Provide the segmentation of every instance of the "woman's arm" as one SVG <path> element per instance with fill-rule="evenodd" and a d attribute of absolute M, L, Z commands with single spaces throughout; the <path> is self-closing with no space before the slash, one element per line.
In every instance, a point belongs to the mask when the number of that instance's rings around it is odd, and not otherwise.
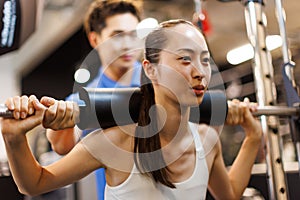
<path fill-rule="evenodd" d="M 244 190 L 247 186 L 250 179 L 252 167 L 253 167 L 255 160 L 261 144 L 262 134 L 262 130 L 260 122 L 252 115 L 251 111 L 255 111 L 257 106 L 256 104 L 252 103 L 251 104 L 247 98 L 242 102 L 236 102 L 232 101 L 230 106 L 236 106 L 237 103 L 239 107 L 238 109 L 232 109 L 234 113 L 231 113 L 231 118 L 228 123 L 232 125 L 241 125 L 243 128 L 246 136 L 244 140 L 237 156 L 235 160 L 230 169 L 229 174 L 230 179 L 235 191 L 242 194 Z"/>
<path fill-rule="evenodd" d="M 243 103 L 235 100 L 228 102 L 229 109 L 227 119 L 227 124 L 232 125 L 241 125 L 244 129 L 246 136 L 235 160 L 228 173 L 225 167 L 222 155 L 220 142 L 217 147 L 217 152 L 211 172 L 210 182 L 209 184 L 213 194 L 218 199 L 240 199 L 244 191 L 247 186 L 250 179 L 251 174 L 251 170 L 256 158 L 257 153 L 259 149 L 261 142 L 262 132 L 261 127 L 259 121 L 252 116 L 251 111 L 256 109 L 256 105 L 251 103 L 246 99 Z"/>
<path fill-rule="evenodd" d="M 48 129 L 46 131 L 46 135 L 48 140 L 51 144 L 52 149 L 57 153 L 61 155 L 64 155 L 71 151 L 72 149 L 76 144 L 80 137 L 82 133 L 78 128 L 74 127 L 75 128 L 69 128 L 62 130 L 54 131 L 56 130 Z"/>
<path fill-rule="evenodd" d="M 75 126 L 76 121 L 78 114 L 79 116 L 79 111 L 78 107 L 75 103 L 68 101 L 58 101 L 52 98 L 48 97 L 43 97 L 40 102 L 44 105 L 50 108 L 46 112 L 43 121 L 43 127 L 47 128 L 46 133 L 47 138 L 51 144 L 52 149 L 60 155 L 64 155 L 71 151 L 76 144 L 78 140 L 82 133 L 82 131 Z"/>
<path fill-rule="evenodd" d="M 35 195 L 47 192 L 62 186 L 67 185 L 83 177 L 97 168 L 101 167 L 101 163 L 92 157 L 83 146 L 80 144 L 73 149 L 69 154 L 57 162 L 45 167 L 40 166 L 38 162 L 35 159 L 31 152 L 25 135 L 27 131 L 42 123 L 44 114 L 47 108 L 42 105 L 35 97 L 28 98 L 24 97 L 15 97 L 7 100 L 6 104 L 9 109 L 14 111 L 15 119 L 2 119 L 2 132 L 5 143 L 11 172 L 18 187 L 21 192 L 28 195 Z M 29 116 L 24 115 L 24 113 L 28 115 L 29 113 L 28 105 L 31 105 L 35 112 Z M 21 119 L 17 116 L 22 116 L 26 116 Z M 16 113 L 23 113 L 22 115 Z"/>

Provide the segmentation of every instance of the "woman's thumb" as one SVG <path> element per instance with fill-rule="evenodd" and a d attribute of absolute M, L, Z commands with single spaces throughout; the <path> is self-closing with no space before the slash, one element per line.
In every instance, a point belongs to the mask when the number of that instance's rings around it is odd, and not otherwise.
<path fill-rule="evenodd" d="M 46 97 L 42 97 L 40 101 L 40 103 L 47 107 L 49 107 L 55 104 L 56 100 L 54 98 L 48 97 L 44 96 Z"/>
<path fill-rule="evenodd" d="M 48 107 L 46 107 L 41 103 L 37 100 L 39 99 L 35 99 L 34 101 L 33 99 L 33 104 L 36 111 L 36 115 L 37 114 L 40 112 L 44 113 L 47 108 Z"/>

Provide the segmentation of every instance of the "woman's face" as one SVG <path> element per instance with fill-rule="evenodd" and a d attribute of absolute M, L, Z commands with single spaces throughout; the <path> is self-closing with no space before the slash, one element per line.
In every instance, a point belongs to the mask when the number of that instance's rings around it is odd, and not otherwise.
<path fill-rule="evenodd" d="M 166 47 L 160 52 L 160 59 L 157 68 L 157 85 L 166 97 L 175 101 L 179 101 L 181 105 L 195 106 L 201 103 L 205 92 L 207 89 L 211 76 L 210 57 L 204 37 L 196 28 L 186 24 L 180 24 L 171 28 L 167 28 L 167 37 L 168 39 Z"/>

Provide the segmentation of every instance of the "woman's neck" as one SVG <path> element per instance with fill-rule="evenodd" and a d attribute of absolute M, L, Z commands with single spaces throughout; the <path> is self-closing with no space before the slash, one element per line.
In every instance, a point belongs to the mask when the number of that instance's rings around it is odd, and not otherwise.
<path fill-rule="evenodd" d="M 188 106 L 181 106 L 176 102 L 170 102 L 168 99 L 166 102 L 164 97 L 163 99 L 165 100 L 161 100 L 157 98 L 156 97 L 157 114 L 158 126 L 160 131 L 160 135 L 161 139 L 167 142 L 173 140 L 175 137 L 179 139 L 183 137 L 184 137 L 184 135 L 188 133 L 188 123 L 189 119 L 190 109 Z"/>

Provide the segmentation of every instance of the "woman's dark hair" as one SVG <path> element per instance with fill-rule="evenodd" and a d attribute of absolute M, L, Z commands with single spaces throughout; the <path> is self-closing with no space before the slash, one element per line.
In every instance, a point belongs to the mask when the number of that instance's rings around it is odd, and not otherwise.
<path fill-rule="evenodd" d="M 144 174 L 149 176 L 158 182 L 171 188 L 175 188 L 175 186 L 169 179 L 167 172 L 171 173 L 166 164 L 161 150 L 161 146 L 157 123 L 156 117 L 155 104 L 155 98 L 154 89 L 150 81 L 142 69 L 141 78 L 141 92 L 143 96 L 141 104 L 139 116 L 138 121 L 138 125 L 135 134 L 134 151 L 135 155 L 134 157 L 135 163 L 139 171 Z M 168 37 L 166 33 L 166 28 L 173 27 L 179 24 L 188 24 L 193 26 L 190 22 L 180 19 L 176 20 L 171 20 L 161 23 L 158 28 L 154 30 L 146 37 L 145 44 L 145 57 L 149 62 L 153 64 L 158 64 L 159 60 L 160 53 L 167 44 L 168 40 Z M 149 114 L 150 108 L 153 106 L 154 113 L 151 121 Z"/>
<path fill-rule="evenodd" d="M 100 34 L 102 30 L 106 27 L 106 19 L 109 17 L 119 14 L 131 13 L 132 14 L 140 21 L 141 20 L 140 13 L 139 9 L 132 3 L 128 1 L 120 0 L 97 0 L 92 3 L 91 4 L 86 14 L 84 21 L 84 28 L 87 35 L 91 32 L 94 31 Z"/>

